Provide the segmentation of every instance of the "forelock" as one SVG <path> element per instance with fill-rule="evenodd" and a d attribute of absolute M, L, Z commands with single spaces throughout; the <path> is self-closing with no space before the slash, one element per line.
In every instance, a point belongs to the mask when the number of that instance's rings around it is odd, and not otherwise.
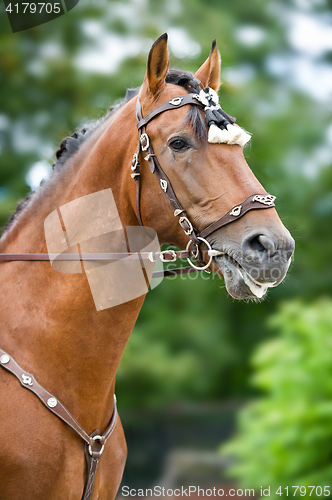
<path fill-rule="evenodd" d="M 199 80 L 194 77 L 193 73 L 186 71 L 179 70 L 175 69 L 170 69 L 166 76 L 166 83 L 177 85 L 185 89 L 189 93 L 200 93 L 200 84 Z M 184 121 L 184 125 L 189 123 L 193 130 L 199 142 L 207 142 L 207 130 L 206 126 L 205 121 L 201 114 L 198 106 L 192 105 L 189 110 Z"/>

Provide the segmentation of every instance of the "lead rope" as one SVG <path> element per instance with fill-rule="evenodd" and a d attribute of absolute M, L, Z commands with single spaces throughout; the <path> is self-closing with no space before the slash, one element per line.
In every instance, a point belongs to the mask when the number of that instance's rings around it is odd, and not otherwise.
<path fill-rule="evenodd" d="M 74 430 L 85 443 L 84 447 L 86 463 L 86 477 L 82 500 L 90 500 L 92 495 L 99 460 L 104 450 L 105 445 L 115 428 L 117 420 L 117 412 L 116 397 L 114 394 L 114 408 L 111 420 L 103 435 L 97 430 L 88 435 L 81 426 L 62 403 L 52 394 L 37 382 L 33 374 L 24 371 L 16 361 L 4 351 L 0 348 L 0 365 L 17 378 L 23 387 L 29 390 L 36 395 L 46 408 Z"/>

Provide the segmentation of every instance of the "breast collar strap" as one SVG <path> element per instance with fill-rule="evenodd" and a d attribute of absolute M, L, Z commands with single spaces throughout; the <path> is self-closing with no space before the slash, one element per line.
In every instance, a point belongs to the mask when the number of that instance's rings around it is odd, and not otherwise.
<path fill-rule="evenodd" d="M 86 473 L 86 477 L 83 494 L 81 500 L 90 500 L 92 495 L 97 469 L 98 463 L 107 441 L 113 432 L 117 422 L 117 411 L 116 398 L 114 394 L 114 408 L 111 420 L 103 435 L 97 430 L 89 435 L 86 432 L 62 403 L 57 398 L 38 383 L 33 374 L 23 370 L 19 364 L 9 355 L 0 348 L 0 365 L 17 378 L 23 387 L 29 390 L 36 395 L 44 406 L 66 424 L 73 429 L 76 433 L 85 443 Z"/>
<path fill-rule="evenodd" d="M 197 260 L 200 266 L 193 266 L 189 258 L 188 261 L 193 268 L 199 270 L 205 270 L 209 267 L 205 264 L 200 247 L 201 242 L 205 243 L 208 247 L 210 256 L 209 265 L 211 264 L 213 252 L 218 256 L 218 251 L 213 251 L 206 239 L 211 234 L 218 229 L 242 217 L 250 210 L 265 209 L 275 207 L 274 203 L 275 197 L 268 193 L 251 195 L 239 205 L 235 206 L 219 219 L 208 226 L 200 232 L 194 227 L 177 198 L 171 183 L 161 166 L 154 152 L 153 148 L 146 130 L 146 126 L 151 120 L 165 111 L 175 109 L 187 105 L 195 105 L 204 110 L 204 106 L 199 100 L 199 94 L 185 94 L 187 95 L 175 97 L 171 100 L 164 103 L 156 108 L 143 118 L 142 113 L 142 108 L 138 98 L 136 104 L 136 110 L 137 126 L 139 133 L 139 139 L 138 150 L 134 155 L 131 168 L 133 172 L 131 175 L 136 182 L 136 212 L 140 225 L 144 225 L 142 220 L 140 206 L 141 186 L 140 157 L 141 153 L 145 154 L 144 160 L 148 161 L 151 172 L 156 174 L 161 188 L 167 197 L 174 212 L 174 216 L 178 217 L 179 223 L 186 235 L 189 236 L 190 240 L 187 246 L 187 250 L 190 248 L 191 255 Z"/>

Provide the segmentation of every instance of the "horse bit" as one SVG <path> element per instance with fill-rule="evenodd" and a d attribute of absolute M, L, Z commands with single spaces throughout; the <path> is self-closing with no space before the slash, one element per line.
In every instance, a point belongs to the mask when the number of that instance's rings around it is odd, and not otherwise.
<path fill-rule="evenodd" d="M 235 123 L 233 119 L 223 111 L 219 105 L 212 102 L 210 89 L 203 89 L 209 105 L 203 104 L 201 94 L 188 94 L 176 97 L 160 105 L 143 118 L 141 105 L 137 98 L 136 110 L 137 126 L 139 133 L 139 143 L 138 150 L 134 155 L 131 167 L 132 172 L 131 176 L 136 182 L 136 210 L 139 223 L 143 226 L 140 208 L 140 194 L 141 188 L 139 159 L 141 152 L 146 154 L 144 159 L 148 161 L 151 172 L 156 174 L 161 188 L 166 195 L 174 212 L 174 216 L 179 218 L 179 223 L 186 235 L 190 238 L 185 250 L 175 251 L 170 249 L 158 252 L 118 253 L 94 254 L 61 254 L 55 258 L 59 260 L 116 260 L 122 258 L 148 258 L 152 262 L 156 262 L 158 258 L 163 262 L 173 262 L 179 258 L 187 258 L 190 266 L 177 269 L 172 269 L 161 272 L 161 276 L 166 276 L 196 271 L 207 271 L 211 264 L 213 258 L 224 253 L 212 248 L 206 238 L 218 229 L 242 217 L 250 210 L 273 208 L 275 197 L 267 193 L 250 195 L 245 201 L 229 210 L 225 215 L 199 232 L 193 226 L 177 198 L 170 181 L 155 155 L 146 130 L 146 126 L 151 120 L 165 111 L 179 108 L 186 105 L 196 105 L 205 110 L 208 127 L 212 124 L 217 125 L 221 130 L 227 129 L 227 125 Z M 0 365 L 15 376 L 20 382 L 23 387 L 33 392 L 45 406 L 49 410 L 75 431 L 85 443 L 86 477 L 82 500 L 90 500 L 92 495 L 98 462 L 103 452 L 106 442 L 111 435 L 116 425 L 117 419 L 117 412 L 116 399 L 114 394 L 114 408 L 111 420 L 103 435 L 97 430 L 88 435 L 76 420 L 59 400 L 39 384 L 33 375 L 23 370 L 12 357 L 0 348 Z M 51 254 L 0 254 L 0 261 L 43 261 L 50 260 Z M 206 245 L 209 258 L 208 263 L 204 262 L 200 247 L 202 243 Z M 200 265 L 195 265 L 189 257 L 193 256 Z"/>

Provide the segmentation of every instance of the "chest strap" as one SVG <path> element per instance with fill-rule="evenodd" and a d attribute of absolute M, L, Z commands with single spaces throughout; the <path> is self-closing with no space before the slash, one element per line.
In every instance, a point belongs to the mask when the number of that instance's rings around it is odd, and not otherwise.
<path fill-rule="evenodd" d="M 114 408 L 111 420 L 103 435 L 97 430 L 88 435 L 76 420 L 61 402 L 36 381 L 34 375 L 25 371 L 17 364 L 15 360 L 0 348 L 0 365 L 18 379 L 22 386 L 35 394 L 44 405 L 45 407 L 69 426 L 78 434 L 85 443 L 84 447 L 86 462 L 86 477 L 82 500 L 90 500 L 91 498 L 94 485 L 98 462 L 104 450 L 105 444 L 115 428 L 117 420 L 117 413 L 116 398 L 114 394 Z"/>

